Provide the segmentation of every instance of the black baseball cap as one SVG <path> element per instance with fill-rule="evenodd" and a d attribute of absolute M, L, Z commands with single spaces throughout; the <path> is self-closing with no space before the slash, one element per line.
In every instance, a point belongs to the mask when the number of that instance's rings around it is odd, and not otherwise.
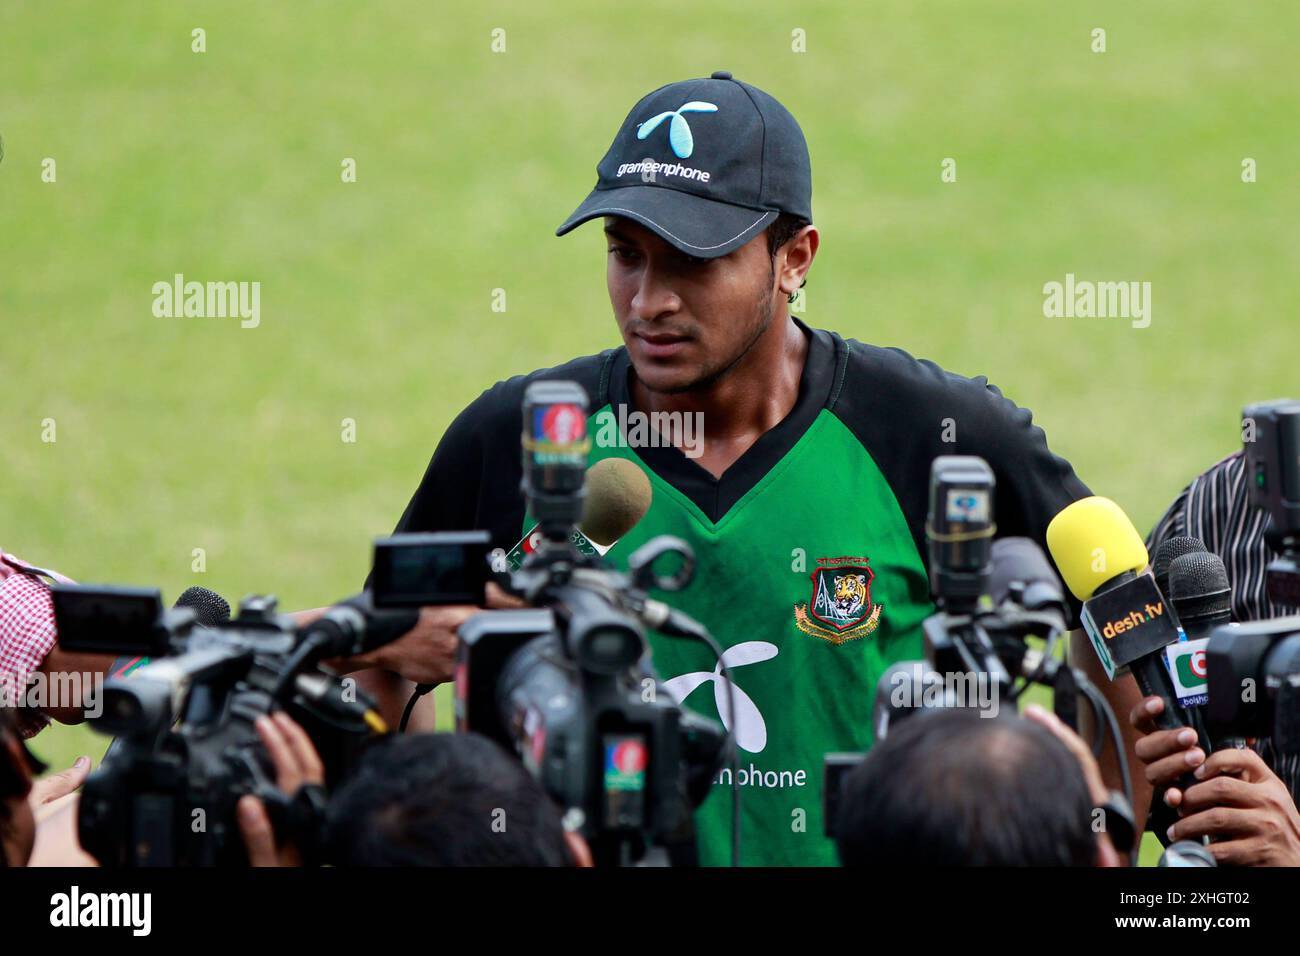
<path fill-rule="evenodd" d="M 591 193 L 555 232 L 559 237 L 592 218 L 621 215 L 646 227 L 683 252 L 698 258 L 716 258 L 747 243 L 784 212 L 811 222 L 811 167 L 806 141 L 793 115 L 772 96 L 719 70 L 708 77 L 667 84 L 641 98 L 626 117 L 607 153 L 597 166 L 598 181 Z"/>

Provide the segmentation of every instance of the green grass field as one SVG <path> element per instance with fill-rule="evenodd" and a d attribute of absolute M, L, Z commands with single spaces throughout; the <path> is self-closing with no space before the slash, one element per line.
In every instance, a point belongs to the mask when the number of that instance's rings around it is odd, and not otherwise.
<path fill-rule="evenodd" d="M 1192 474 L 1238 445 L 1237 414 L 1246 401 L 1294 393 L 1300 97 L 1294 42 L 1300 18 L 1294 3 L 1132 2 L 879 2 L 868 4 L 517 4 L 162 2 L 116 5 L 60 0 L 8 0 L 0 10 L 0 459 L 0 546 L 82 580 L 161 585 L 168 600 L 197 583 L 231 596 L 271 590 L 292 610 L 355 592 L 366 572 L 370 538 L 392 528 L 447 422 L 492 381 L 617 343 L 603 280 L 604 243 L 595 226 L 559 241 L 552 232 L 594 183 L 594 167 L 630 105 L 659 84 L 724 68 L 778 96 L 800 120 L 810 144 L 821 251 L 808 281 L 806 321 L 873 343 L 900 346 L 965 374 L 986 374 L 1035 416 L 1093 490 L 1117 499 L 1145 529 Z M 1044 319 L 1041 288 L 1070 271 L 1081 278 L 1152 282 L 1152 325 L 1135 330 L 1126 319 Z M 173 277 L 262 282 L 261 326 L 242 330 L 237 319 L 154 318 L 151 285 Z M 58 765 L 104 744 L 86 728 L 44 733 L 35 748 Z M 944 157 L 957 160 L 957 182 L 939 181 Z M 1241 182 L 1245 157 L 1258 161 L 1258 182 Z M 1093 28 L 1107 30 L 1107 52 L 1091 52 Z M 356 159 L 357 182 L 340 182 L 343 159 Z M 206 29 L 206 53 L 191 52 L 192 29 Z M 206 550 L 206 573 L 191 572 L 194 548 Z M 341 441 L 342 420 L 356 420 L 356 442 Z M 506 289 L 507 311 L 492 311 L 493 289 Z M 806 52 L 791 51 L 793 30 L 805 30 Z M 56 161 L 56 182 L 41 180 L 46 157 Z M 504 29 L 505 52 L 493 52 L 493 29 Z M 58 440 L 41 440 L 49 418 Z"/>

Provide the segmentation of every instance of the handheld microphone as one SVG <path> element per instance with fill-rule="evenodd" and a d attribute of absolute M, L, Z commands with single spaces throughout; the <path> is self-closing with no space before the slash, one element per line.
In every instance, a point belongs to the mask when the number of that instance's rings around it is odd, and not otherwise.
<path fill-rule="evenodd" d="M 1161 731 L 1186 726 L 1174 697 L 1171 681 L 1162 658 L 1164 647 L 1179 640 L 1178 628 L 1152 575 L 1145 571 L 1149 558 L 1142 539 L 1123 510 L 1111 500 L 1095 496 L 1074 501 L 1051 520 L 1046 533 L 1048 547 L 1073 595 L 1083 602 L 1082 624 L 1110 680 L 1126 668 L 1133 674 L 1144 696 L 1161 696 L 1166 703 L 1163 712 L 1155 718 Z"/>
<path fill-rule="evenodd" d="M 1231 589 L 1224 563 L 1218 555 L 1204 551 L 1185 554 L 1172 561 L 1168 574 L 1169 589 L 1167 593 L 1186 635 L 1189 640 L 1207 637 L 1218 625 L 1231 622 Z"/>
<path fill-rule="evenodd" d="M 1191 725 L 1197 730 L 1201 745 L 1207 754 L 1214 748 L 1199 706 L 1208 703 L 1208 677 L 1207 648 L 1210 635 L 1219 625 L 1229 623 L 1231 616 L 1231 591 L 1225 566 L 1220 557 L 1207 551 L 1186 553 L 1171 562 L 1168 570 L 1169 588 L 1168 595 L 1187 639 L 1168 646 L 1166 655 L 1173 685 L 1180 704 L 1185 708 Z"/>
<path fill-rule="evenodd" d="M 196 616 L 196 624 L 207 627 L 213 627 L 229 621 L 231 613 L 230 604 L 220 595 L 204 587 L 194 586 L 188 588 L 178 597 L 173 606 L 175 608 L 193 608 Z"/>
<path fill-rule="evenodd" d="M 1152 570 L 1158 587 L 1162 594 L 1169 595 L 1169 570 L 1173 561 L 1186 554 L 1206 552 L 1208 550 L 1200 539 L 1192 536 L 1174 536 L 1164 540 L 1157 549 L 1152 564 Z"/>
<path fill-rule="evenodd" d="M 586 471 L 585 500 L 573 542 L 582 553 L 603 555 L 644 517 L 652 503 L 652 488 L 649 480 L 642 469 L 629 459 L 607 458 L 597 462 Z M 510 570 L 517 570 L 542 542 L 543 534 L 541 526 L 536 524 L 510 551 L 506 559 Z"/>

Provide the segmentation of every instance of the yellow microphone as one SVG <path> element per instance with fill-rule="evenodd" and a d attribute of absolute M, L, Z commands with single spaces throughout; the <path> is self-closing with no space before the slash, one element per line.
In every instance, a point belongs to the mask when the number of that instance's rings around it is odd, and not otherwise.
<path fill-rule="evenodd" d="M 1157 695 L 1165 700 L 1164 712 L 1155 720 L 1160 729 L 1174 729 L 1189 725 L 1182 715 L 1163 656 L 1164 647 L 1179 640 L 1179 631 L 1174 617 L 1147 567 L 1148 555 L 1145 544 L 1129 518 L 1116 503 L 1104 497 L 1089 497 L 1073 502 L 1052 519 L 1046 533 L 1047 545 L 1068 588 L 1083 603 L 1082 624 L 1110 680 L 1129 669 L 1145 696 Z"/>

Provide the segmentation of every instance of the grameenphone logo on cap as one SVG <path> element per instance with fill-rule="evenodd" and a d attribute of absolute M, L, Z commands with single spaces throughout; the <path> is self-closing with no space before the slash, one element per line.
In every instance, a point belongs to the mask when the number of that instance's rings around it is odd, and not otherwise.
<path fill-rule="evenodd" d="M 688 122 L 683 114 L 716 112 L 719 108 L 714 104 L 701 101 L 689 101 L 675 110 L 662 112 L 648 120 L 638 124 L 637 140 L 644 140 L 668 119 L 669 144 L 674 154 L 681 159 L 688 158 L 694 151 L 694 137 Z M 657 174 L 680 177 L 708 183 L 712 177 L 710 172 L 676 163 L 661 163 L 648 158 L 637 162 L 620 164 L 615 177 L 631 174 L 639 174 L 644 181 L 652 182 Z"/>
<path fill-rule="evenodd" d="M 638 125 L 637 140 L 644 140 L 667 119 L 670 119 L 669 128 L 669 143 L 675 155 L 681 159 L 689 158 L 693 152 L 694 144 L 693 134 L 683 113 L 707 113 L 716 112 L 719 108 L 714 104 L 701 101 L 690 101 L 675 110 L 662 112 Z"/>

